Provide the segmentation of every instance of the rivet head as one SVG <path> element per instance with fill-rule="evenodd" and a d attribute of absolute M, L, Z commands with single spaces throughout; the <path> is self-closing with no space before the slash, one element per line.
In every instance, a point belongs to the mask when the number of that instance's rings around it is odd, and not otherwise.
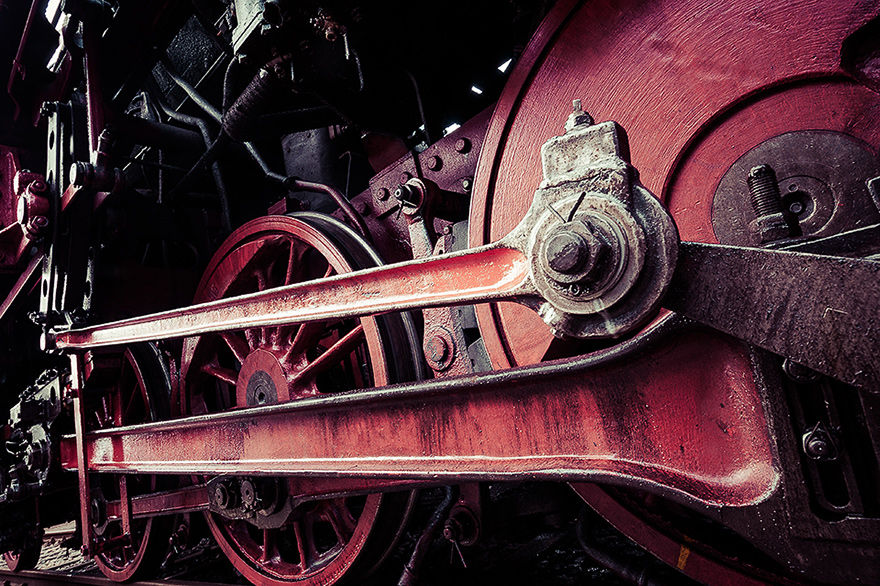
<path fill-rule="evenodd" d="M 433 336 L 428 344 L 429 358 L 434 362 L 439 363 L 447 358 L 449 351 L 448 343 L 440 336 Z"/>

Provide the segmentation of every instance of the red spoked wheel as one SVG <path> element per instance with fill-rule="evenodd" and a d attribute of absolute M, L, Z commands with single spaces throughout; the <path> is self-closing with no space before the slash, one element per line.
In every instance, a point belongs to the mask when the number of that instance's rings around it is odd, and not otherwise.
<path fill-rule="evenodd" d="M 182 365 L 184 411 L 193 414 L 214 412 L 236 407 L 261 405 L 378 386 L 417 377 L 413 348 L 419 348 L 412 325 L 404 316 L 390 316 L 228 332 L 186 340 Z M 209 512 L 206 519 L 218 544 L 237 569 L 252 583 L 322 585 L 356 581 L 373 571 L 393 547 L 411 510 L 414 494 L 407 492 L 327 499 L 302 504 L 261 526 L 251 520 L 229 518 Z M 333 218 L 305 213 L 293 216 L 271 216 L 254 220 L 235 231 L 215 254 L 199 286 L 195 302 L 203 302 L 351 271 L 377 264 L 378 260 L 359 236 Z"/>
<path fill-rule="evenodd" d="M 171 527 L 171 517 L 155 517 L 144 519 L 134 519 L 126 515 L 108 517 L 103 502 L 120 501 L 168 487 L 166 481 L 155 476 L 137 475 L 101 475 L 92 476 L 92 522 L 98 544 L 109 544 L 94 558 L 98 567 L 108 578 L 120 582 L 133 579 L 145 572 L 153 574 L 167 553 Z M 150 343 L 128 347 L 123 354 L 95 357 L 96 369 L 89 378 L 93 385 L 110 385 L 111 392 L 102 393 L 98 404 L 92 406 L 87 422 L 94 430 L 159 420 L 169 416 L 170 375 L 157 348 Z"/>

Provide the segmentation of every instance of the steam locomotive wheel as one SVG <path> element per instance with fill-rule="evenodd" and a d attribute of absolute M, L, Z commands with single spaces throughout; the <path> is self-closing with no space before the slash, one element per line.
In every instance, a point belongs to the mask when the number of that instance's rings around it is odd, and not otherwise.
<path fill-rule="evenodd" d="M 631 161 L 644 185 L 661 199 L 674 217 L 682 240 L 743 245 L 750 242 L 745 226 L 753 218 L 744 181 L 751 166 L 766 163 L 776 170 L 784 194 L 783 204 L 798 215 L 803 233 L 822 237 L 879 221 L 864 182 L 879 174 L 876 144 L 880 144 L 880 119 L 873 115 L 880 107 L 876 62 L 879 6 L 875 2 L 828 5 L 817 0 L 796 4 L 704 3 L 697 7 L 687 0 L 628 2 L 563 0 L 554 6 L 517 65 L 490 122 L 477 171 L 469 223 L 471 247 L 496 241 L 517 225 L 532 202 L 534 189 L 542 179 L 541 144 L 561 133 L 573 99 L 582 98 L 584 107 L 597 121 L 615 120 L 627 131 Z M 557 340 L 534 313 L 510 302 L 477 307 L 480 331 L 494 368 L 505 368 L 576 355 L 592 349 L 585 343 Z M 599 493 L 582 491 L 583 498 L 624 532 L 634 516 Z M 720 562 L 709 561 L 682 569 L 712 582 L 746 583 L 745 577 L 731 578 Z M 666 541 L 630 534 L 640 544 L 669 560 Z M 729 376 L 751 379 L 751 372 L 729 372 Z M 799 33 L 810 30 L 808 41 Z"/>
<path fill-rule="evenodd" d="M 239 406 L 254 406 L 383 385 L 413 375 L 408 366 L 413 356 L 393 357 L 389 351 L 417 347 L 400 315 L 374 318 L 230 332 L 186 340 L 181 372 L 186 385 L 185 410 L 191 414 L 207 413 Z M 393 548 L 411 509 L 415 494 L 405 492 L 319 500 L 299 506 L 279 525 L 263 529 L 245 520 L 235 520 L 208 513 L 207 520 L 215 539 L 236 568 L 253 583 L 322 585 L 354 580 L 371 573 Z M 328 217 L 303 213 L 295 217 L 273 216 L 257 219 L 236 230 L 214 256 L 197 291 L 196 303 L 356 270 L 377 263 L 365 242 L 344 225 Z"/>
<path fill-rule="evenodd" d="M 11 551 L 3 552 L 3 558 L 8 568 L 12 571 L 19 571 L 30 570 L 35 568 L 39 560 L 42 548 L 42 532 L 41 534 L 27 537 L 21 548 Z"/>
<path fill-rule="evenodd" d="M 541 144 L 562 132 L 574 98 L 580 99 L 596 121 L 615 120 L 627 131 L 632 165 L 639 170 L 641 182 L 664 202 L 676 221 L 682 240 L 742 244 L 740 215 L 751 215 L 745 181 L 748 168 L 736 177 L 741 187 L 737 201 L 727 196 L 722 181 L 738 161 L 753 150 L 776 169 L 784 189 L 790 188 L 792 178 L 795 186 L 812 192 L 801 213 L 813 213 L 813 203 L 828 205 L 839 216 L 856 217 L 866 211 L 864 181 L 856 189 L 826 172 L 840 143 L 874 156 L 880 137 L 880 124 L 873 114 L 880 105 L 876 70 L 869 69 L 876 59 L 877 3 L 851 2 L 832 6 L 820 1 L 760 7 L 748 2 L 708 3 L 697 11 L 688 0 L 659 0 L 637 3 L 566 1 L 557 3 L 529 44 L 500 98 L 488 130 L 476 174 L 469 225 L 471 246 L 492 242 L 509 233 L 523 217 L 542 178 Z M 545 357 L 560 357 L 557 342 L 537 314 L 514 303 L 502 303 L 478 308 L 479 328 L 495 368 L 537 363 Z M 847 228 L 838 217 L 826 222 L 814 214 L 806 224 L 818 236 Z M 813 144 L 815 130 L 824 134 L 822 145 Z M 772 141 L 784 136 L 785 145 L 774 146 Z M 798 31 L 812 31 L 808 43 Z M 733 207 L 737 218 L 725 211 Z"/>
<path fill-rule="evenodd" d="M 118 518 L 109 519 L 103 512 L 101 502 L 117 500 L 124 494 L 129 498 L 164 488 L 161 479 L 155 476 L 135 475 L 110 475 L 102 474 L 93 481 L 93 528 L 100 542 L 119 543 L 126 534 L 130 536 L 125 543 L 108 547 L 94 557 L 99 569 L 112 580 L 121 582 L 132 579 L 143 571 L 152 573 L 167 553 L 172 517 L 163 516 L 144 519 Z M 114 392 L 103 394 L 99 404 L 93 408 L 89 421 L 95 429 L 100 429 L 160 420 L 169 417 L 169 401 L 170 377 L 156 346 L 143 344 L 130 347 L 119 357 L 118 368 L 111 368 L 110 372 L 92 373 L 95 378 L 108 376 Z"/>

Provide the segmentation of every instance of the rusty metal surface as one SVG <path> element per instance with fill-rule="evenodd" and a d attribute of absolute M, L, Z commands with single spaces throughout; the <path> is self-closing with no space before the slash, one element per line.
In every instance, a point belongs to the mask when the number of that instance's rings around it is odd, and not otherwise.
<path fill-rule="evenodd" d="M 751 168 L 757 165 L 770 165 L 776 172 L 782 197 L 781 203 L 787 213 L 794 213 L 801 235 L 822 238 L 880 222 L 880 215 L 865 185 L 866 180 L 880 175 L 880 164 L 871 144 L 844 132 L 802 130 L 773 137 L 752 148 L 733 164 L 719 180 L 713 199 L 712 226 L 719 243 L 734 245 L 751 245 L 746 227 L 754 217 L 749 206 L 742 205 L 744 200 L 743 183 Z"/>
<path fill-rule="evenodd" d="M 387 476 L 433 480 L 444 478 L 502 479 L 512 474 L 538 478 L 647 482 L 702 502 L 742 506 L 765 498 L 775 488 L 776 476 L 759 396 L 748 381 L 730 381 L 723 373 L 677 367 L 695 354 L 713 361 L 737 348 L 720 339 L 696 332 L 668 345 L 661 354 L 598 370 L 585 383 L 572 365 L 557 364 L 555 376 L 548 367 L 487 376 L 449 379 L 432 383 L 298 401 L 293 403 L 89 434 L 89 470 L 165 473 L 244 473 L 257 467 L 265 474 L 356 476 Z M 62 445 L 62 457 L 66 467 L 77 465 L 71 442 Z M 727 367 L 745 367 L 742 355 Z M 616 414 L 614 418 L 605 417 L 600 405 Z M 687 385 L 687 380 L 701 380 L 701 385 Z"/>
<path fill-rule="evenodd" d="M 880 331 L 880 294 L 877 290 L 880 262 L 867 260 L 822 256 L 795 252 L 754 249 L 695 243 L 682 243 L 680 262 L 663 306 L 852 385 L 877 391 L 880 387 L 880 371 L 876 361 L 876 344 Z"/>
<path fill-rule="evenodd" d="M 403 310 L 427 306 L 466 303 L 479 299 L 503 297 L 529 292 L 522 288 L 528 276 L 528 266 L 521 252 L 504 247 L 490 246 L 481 250 L 372 269 L 229 299 L 100 326 L 60 333 L 56 337 L 57 348 L 69 350 L 188 336 L 231 330 L 303 323 Z"/>
<path fill-rule="evenodd" d="M 161 515 L 190 512 L 208 509 L 210 496 L 205 485 L 196 485 L 170 491 L 165 491 L 143 495 L 133 496 L 130 500 L 130 515 L 132 519 L 138 519 Z M 118 500 L 105 502 L 107 517 L 111 519 L 119 519 L 123 518 L 122 503 Z"/>

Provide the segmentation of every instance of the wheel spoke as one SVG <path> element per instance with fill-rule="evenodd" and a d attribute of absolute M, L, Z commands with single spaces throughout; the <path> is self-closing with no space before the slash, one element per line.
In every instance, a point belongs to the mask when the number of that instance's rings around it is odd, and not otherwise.
<path fill-rule="evenodd" d="M 344 501 L 338 500 L 332 503 L 328 508 L 326 515 L 326 519 L 331 525 L 339 540 L 340 544 L 345 544 L 350 540 L 355 531 L 357 522 L 345 506 Z"/>
<path fill-rule="evenodd" d="M 131 421 L 132 410 L 135 405 L 135 400 L 139 395 L 139 390 L 136 384 L 135 387 L 132 391 L 127 402 L 123 412 L 122 412 L 120 416 L 120 420 L 116 423 L 120 425 L 126 422 Z M 118 399 L 121 402 L 123 398 L 121 395 Z"/>
<path fill-rule="evenodd" d="M 235 358 L 239 363 L 243 363 L 246 359 L 249 353 L 248 342 L 244 339 L 236 332 L 221 332 L 220 336 L 232 352 Z"/>
<path fill-rule="evenodd" d="M 293 522 L 293 529 L 301 566 L 304 572 L 309 566 L 309 558 L 307 553 L 306 536 L 304 535 L 305 531 L 302 521 L 298 520 Z"/>
<path fill-rule="evenodd" d="M 213 361 L 212 363 L 206 364 L 201 367 L 201 371 L 221 381 L 234 386 L 237 382 L 238 377 L 238 373 L 232 369 L 220 366 Z"/>
<path fill-rule="evenodd" d="M 246 340 L 251 351 L 255 350 L 262 346 L 263 340 L 263 330 L 259 328 L 253 328 L 251 329 L 244 330 Z"/>
<path fill-rule="evenodd" d="M 308 248 L 299 245 L 298 241 L 291 239 L 285 274 L 284 284 L 288 285 L 294 282 L 294 276 L 297 268 L 303 268 L 302 258 Z"/>
<path fill-rule="evenodd" d="M 356 347 L 362 343 L 364 334 L 363 326 L 360 324 L 350 332 L 338 340 L 315 360 L 309 364 L 303 369 L 295 374 L 292 382 L 298 382 L 312 379 L 332 367 L 339 364 L 344 358 L 352 353 Z"/>
<path fill-rule="evenodd" d="M 254 275 L 257 281 L 257 291 L 263 291 L 271 287 L 269 284 L 269 280 L 266 269 L 266 266 L 261 266 L 254 269 Z"/>
<path fill-rule="evenodd" d="M 268 529 L 263 529 L 263 540 L 262 551 L 260 559 L 260 563 L 264 564 L 277 557 L 277 549 L 275 541 L 275 530 L 266 528 Z"/>
<path fill-rule="evenodd" d="M 291 336 L 295 330 L 297 326 L 280 326 L 273 329 L 270 338 L 270 343 L 273 348 L 281 348 L 289 341 Z"/>
<path fill-rule="evenodd" d="M 288 362 L 293 356 L 298 356 L 314 345 L 325 330 L 326 324 L 321 322 L 311 322 L 300 326 L 292 341 L 290 346 L 282 359 L 282 362 Z"/>

